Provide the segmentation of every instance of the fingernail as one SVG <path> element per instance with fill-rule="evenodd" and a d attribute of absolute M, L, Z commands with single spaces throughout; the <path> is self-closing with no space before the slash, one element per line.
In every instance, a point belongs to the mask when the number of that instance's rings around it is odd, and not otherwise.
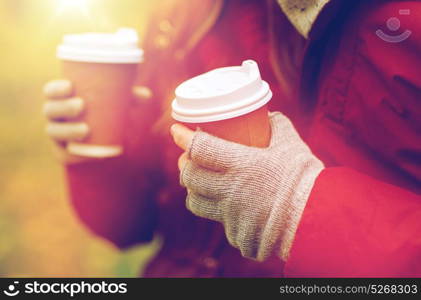
<path fill-rule="evenodd" d="M 88 134 L 90 130 L 88 125 L 85 123 L 80 123 L 78 127 L 79 131 L 82 135 L 86 135 Z"/>
<path fill-rule="evenodd" d="M 133 88 L 133 93 L 137 96 L 137 100 L 148 100 L 148 99 L 152 98 L 153 95 L 152 90 L 145 86 L 136 86 L 134 87 Z"/>

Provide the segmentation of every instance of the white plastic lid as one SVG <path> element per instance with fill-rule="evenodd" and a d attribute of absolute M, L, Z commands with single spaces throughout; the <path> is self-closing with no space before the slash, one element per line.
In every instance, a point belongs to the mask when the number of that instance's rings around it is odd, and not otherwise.
<path fill-rule="evenodd" d="M 107 63 L 116 63 L 120 64 L 125 63 L 129 64 L 140 63 L 143 59 L 143 52 L 138 46 L 139 41 L 137 33 L 134 29 L 127 28 L 123 28 L 114 33 L 86 33 L 65 35 L 62 43 L 57 49 L 57 57 L 63 60 L 77 61 L 82 62 Z"/>
<path fill-rule="evenodd" d="M 240 116 L 256 110 L 269 102 L 272 97 L 272 93 L 267 82 L 262 80 L 257 63 L 252 60 L 246 60 L 239 66 L 221 68 L 211 71 L 188 80 L 178 86 L 175 92 L 176 97 L 172 103 L 172 115 L 175 120 L 187 123 L 197 123 L 210 122 L 228 119 Z"/>

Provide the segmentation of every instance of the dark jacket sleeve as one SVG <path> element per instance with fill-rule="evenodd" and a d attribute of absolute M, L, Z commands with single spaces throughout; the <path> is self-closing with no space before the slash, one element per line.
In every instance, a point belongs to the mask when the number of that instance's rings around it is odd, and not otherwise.
<path fill-rule="evenodd" d="M 141 242 L 146 242 L 152 239 L 157 220 L 157 210 L 155 205 L 156 183 L 153 175 L 133 170 L 132 165 L 122 162 L 123 158 L 115 158 L 105 161 L 93 162 L 70 166 L 66 168 L 70 198 L 74 208 L 81 221 L 95 234 L 108 240 L 120 248 L 126 248 Z"/>
<path fill-rule="evenodd" d="M 126 248 L 141 242 L 146 242 L 151 240 L 156 229 L 158 220 L 158 210 L 156 202 L 159 192 L 162 187 L 164 177 L 161 158 L 162 154 L 162 138 L 152 130 L 154 120 L 158 119 L 159 113 L 157 107 L 158 99 L 154 98 L 144 102 L 134 100 L 127 115 L 127 126 L 125 130 L 124 155 L 114 158 L 88 162 L 67 166 L 66 170 L 70 197 L 73 206 L 81 220 L 93 233 L 110 241 L 120 248 Z"/>

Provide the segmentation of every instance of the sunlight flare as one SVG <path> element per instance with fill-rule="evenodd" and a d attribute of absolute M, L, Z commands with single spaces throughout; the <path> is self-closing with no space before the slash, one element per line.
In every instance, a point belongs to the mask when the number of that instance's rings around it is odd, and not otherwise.
<path fill-rule="evenodd" d="M 57 14 L 62 14 L 67 11 L 73 10 L 77 10 L 81 12 L 85 15 L 89 15 L 89 0 L 56 0 L 57 2 Z"/>

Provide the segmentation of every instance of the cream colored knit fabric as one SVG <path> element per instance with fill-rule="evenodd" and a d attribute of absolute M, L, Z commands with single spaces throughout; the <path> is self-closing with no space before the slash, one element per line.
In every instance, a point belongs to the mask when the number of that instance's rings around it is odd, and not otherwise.
<path fill-rule="evenodd" d="M 307 38 L 309 33 L 319 14 L 327 3 L 331 0 L 277 0 L 283 11 L 286 15 L 290 21 L 300 34 Z"/>
<path fill-rule="evenodd" d="M 186 203 L 187 208 L 196 215 L 223 223 L 228 240 L 234 247 L 239 248 L 244 256 L 259 260 L 263 260 L 274 254 L 279 255 L 283 260 L 287 260 L 299 221 L 316 178 L 324 167 L 321 161 L 316 158 L 301 139 L 288 118 L 280 113 L 271 113 L 272 135 L 270 146 L 264 149 L 245 146 L 220 139 L 198 130 L 187 153 L 190 159 L 181 172 L 181 184 L 187 188 L 188 192 Z"/>

